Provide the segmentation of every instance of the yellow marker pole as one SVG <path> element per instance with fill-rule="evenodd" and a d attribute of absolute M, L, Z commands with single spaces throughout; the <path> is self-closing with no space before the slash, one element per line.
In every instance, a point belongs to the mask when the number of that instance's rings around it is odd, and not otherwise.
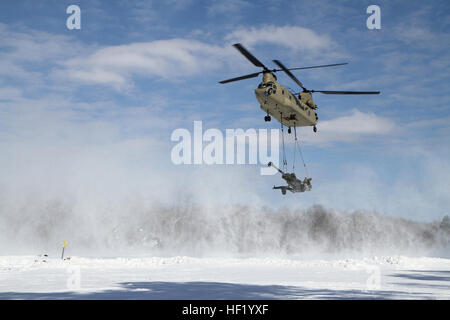
<path fill-rule="evenodd" d="M 65 248 L 67 243 L 66 243 L 65 239 L 63 242 L 62 253 L 61 259 L 63 259 L 64 253 Z"/>

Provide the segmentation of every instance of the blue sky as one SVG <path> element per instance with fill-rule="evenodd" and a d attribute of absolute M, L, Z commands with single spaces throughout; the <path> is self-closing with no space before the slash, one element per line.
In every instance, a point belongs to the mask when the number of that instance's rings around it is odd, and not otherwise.
<path fill-rule="evenodd" d="M 372 1 L 181 1 L 5 1 L 0 2 L 0 136 L 1 159 L 0 188 L 11 198 L 25 198 L 27 193 L 41 193 L 44 198 L 73 196 L 98 202 L 128 195 L 167 201 L 181 201 L 187 194 L 203 205 L 243 204 L 278 207 L 304 208 L 317 203 L 341 211 L 367 210 L 398 217 L 429 221 L 450 213 L 449 73 L 450 59 L 450 4 L 446 1 L 378 1 L 381 11 L 381 30 L 366 29 L 366 8 Z M 259 166 L 175 166 L 170 162 L 171 134 L 175 128 L 192 129 L 194 120 L 202 120 L 204 128 L 279 128 L 277 123 L 266 124 L 252 91 L 260 81 L 256 78 L 221 86 L 218 81 L 258 70 L 230 46 L 240 41 L 265 64 L 272 66 L 271 59 L 279 59 L 289 67 L 348 62 L 348 66 L 294 72 L 307 88 L 338 90 L 381 90 L 380 96 L 313 96 L 319 107 L 318 133 L 313 135 L 311 128 L 301 128 L 299 132 L 304 144 L 303 151 L 313 182 L 313 192 L 283 196 L 270 188 L 281 182 L 279 176 L 259 176 Z M 81 30 L 67 30 L 65 9 L 73 3 L 81 7 Z M 284 75 L 279 75 L 279 82 L 297 91 L 294 83 Z"/>

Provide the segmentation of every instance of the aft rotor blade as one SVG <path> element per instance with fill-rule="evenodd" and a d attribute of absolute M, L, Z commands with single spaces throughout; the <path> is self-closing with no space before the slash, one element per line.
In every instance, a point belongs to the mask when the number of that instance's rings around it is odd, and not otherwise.
<path fill-rule="evenodd" d="M 317 68 L 330 67 L 337 66 L 346 65 L 349 63 L 340 63 L 336 64 L 323 65 L 315 66 L 306 67 L 292 68 L 287 69 L 289 70 L 299 70 L 310 69 Z M 276 70 L 279 71 L 283 71 L 281 70 Z"/>
<path fill-rule="evenodd" d="M 258 73 L 254 73 L 234 78 L 221 81 L 219 83 L 223 84 L 231 82 L 238 81 L 242 80 L 256 77 L 263 72 L 256 72 Z"/>
<path fill-rule="evenodd" d="M 263 68 L 266 70 L 267 68 L 255 57 L 244 47 L 239 43 L 232 45 L 251 62 L 256 66 L 259 67 Z"/>
<path fill-rule="evenodd" d="M 283 65 L 279 60 L 273 60 L 273 62 L 277 64 L 281 69 L 283 71 L 295 82 L 302 88 L 305 90 L 306 90 L 303 86 L 301 82 Z"/>
<path fill-rule="evenodd" d="M 335 91 L 317 90 L 310 90 L 311 93 L 317 92 L 325 94 L 333 94 L 352 95 L 356 95 L 373 94 L 380 94 L 380 91 Z"/>

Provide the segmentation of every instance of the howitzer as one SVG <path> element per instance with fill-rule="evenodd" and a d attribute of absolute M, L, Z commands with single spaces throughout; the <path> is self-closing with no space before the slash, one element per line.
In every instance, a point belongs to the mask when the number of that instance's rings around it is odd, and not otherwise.
<path fill-rule="evenodd" d="M 269 161 L 268 166 L 274 167 L 277 171 L 281 173 L 282 177 L 282 179 L 284 179 L 288 185 L 286 186 L 277 186 L 279 187 L 274 186 L 273 189 L 281 189 L 282 194 L 284 195 L 286 194 L 286 190 L 288 190 L 294 193 L 297 192 L 301 192 L 310 191 L 312 188 L 311 182 L 312 178 L 309 178 L 305 177 L 303 181 L 299 180 L 296 176 L 295 173 L 286 173 L 284 172 L 271 162 L 270 163 Z"/>

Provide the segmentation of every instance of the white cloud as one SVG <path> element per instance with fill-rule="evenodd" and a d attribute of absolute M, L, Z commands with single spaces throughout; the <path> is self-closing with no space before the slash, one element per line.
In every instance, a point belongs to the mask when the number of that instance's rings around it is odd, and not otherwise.
<path fill-rule="evenodd" d="M 189 76 L 198 75 L 222 67 L 220 60 L 227 53 L 223 48 L 194 40 L 176 39 L 171 39 L 106 47 L 99 50 L 90 55 L 68 60 L 64 65 L 66 69 L 63 71 L 64 75 L 76 80 L 89 83 L 108 84 L 117 87 L 123 86 L 134 76 L 156 77 L 171 80 L 176 80 Z"/>
<path fill-rule="evenodd" d="M 207 10 L 208 10 L 208 14 L 213 15 L 220 15 L 236 13 L 245 8 L 248 8 L 250 4 L 246 1 L 242 0 L 229 0 L 225 1 L 218 0 L 214 1 L 211 1 L 209 6 Z"/>
<path fill-rule="evenodd" d="M 397 39 L 410 46 L 415 47 L 422 48 L 426 48 L 429 50 L 438 50 L 442 49 L 442 43 L 447 43 L 450 38 L 449 34 L 443 34 L 434 31 L 430 28 L 424 26 L 406 25 L 400 25 L 394 28 L 394 35 Z"/>
<path fill-rule="evenodd" d="M 238 29 L 226 36 L 226 40 L 232 42 L 241 42 L 247 46 L 252 46 L 256 44 L 269 43 L 287 47 L 293 50 L 306 51 L 314 51 L 336 49 L 336 44 L 326 35 L 320 35 L 310 29 L 297 26 L 287 26 L 281 27 L 270 25 L 258 28 L 242 28 Z"/>
<path fill-rule="evenodd" d="M 89 83 L 111 85 L 118 89 L 122 89 L 132 85 L 132 76 L 156 77 L 174 81 L 192 76 L 201 75 L 214 70 L 224 69 L 226 62 L 232 62 L 239 57 L 229 43 L 222 46 L 209 44 L 202 41 L 174 38 L 176 39 L 160 40 L 105 47 L 89 54 L 70 59 L 63 63 L 64 69 L 56 71 L 55 75 L 84 83 Z M 320 55 L 329 53 L 334 55 L 337 51 L 336 46 L 327 35 L 319 35 L 310 29 L 294 26 L 277 27 L 272 25 L 261 28 L 239 29 L 226 36 L 226 41 L 244 43 L 249 46 L 259 43 L 270 43 L 296 50 L 314 52 Z"/>
<path fill-rule="evenodd" d="M 18 80 L 20 83 L 20 90 L 26 93 L 32 91 L 38 87 L 44 85 L 47 79 L 49 67 L 55 67 L 54 63 L 61 61 L 75 55 L 80 54 L 86 47 L 79 42 L 68 36 L 56 35 L 41 31 L 28 29 L 23 27 L 17 27 L 13 28 L 5 24 L 0 23 L 0 64 L 0 80 L 9 86 L 3 89 L 2 96 L 8 91 L 9 97 L 12 93 L 10 86 Z"/>
<path fill-rule="evenodd" d="M 367 137 L 385 135 L 389 134 L 394 130 L 395 126 L 394 122 L 388 118 L 378 116 L 372 113 L 364 113 L 354 109 L 350 115 L 339 117 L 331 120 L 321 121 L 318 122 L 318 133 L 312 133 L 310 129 L 303 136 L 303 140 L 312 143 L 324 144 L 334 142 L 350 142 L 359 140 Z"/>
<path fill-rule="evenodd" d="M 1 46 L 4 50 L 0 50 L 0 59 L 16 63 L 43 63 L 48 64 L 49 60 L 52 61 L 81 53 L 84 47 L 78 42 L 72 38 L 67 36 L 51 34 L 46 32 L 34 30 L 14 30 L 10 27 L 4 24 L 0 23 L 0 38 L 2 39 Z"/>

